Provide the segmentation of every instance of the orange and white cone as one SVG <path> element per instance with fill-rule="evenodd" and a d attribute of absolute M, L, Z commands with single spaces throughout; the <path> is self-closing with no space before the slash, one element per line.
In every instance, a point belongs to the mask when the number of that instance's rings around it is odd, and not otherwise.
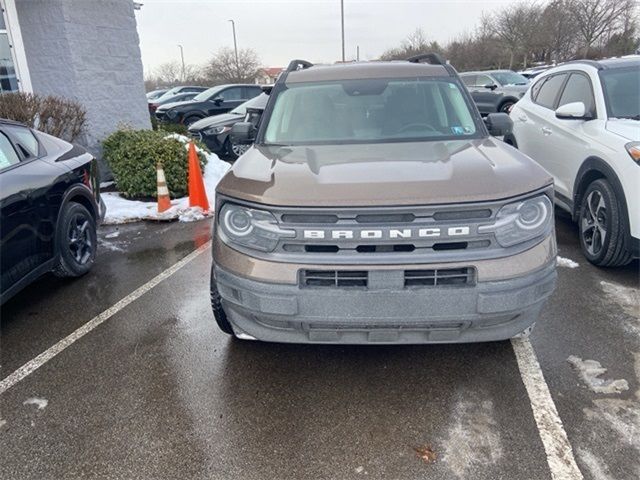
<path fill-rule="evenodd" d="M 157 195 L 158 213 L 161 213 L 171 208 L 171 205 L 169 191 L 166 182 L 164 171 L 160 163 L 157 166 Z"/>

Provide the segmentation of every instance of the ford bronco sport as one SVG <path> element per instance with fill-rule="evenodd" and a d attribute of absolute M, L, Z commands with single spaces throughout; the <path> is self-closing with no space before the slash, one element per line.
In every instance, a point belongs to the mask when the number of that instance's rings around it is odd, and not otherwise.
<path fill-rule="evenodd" d="M 234 139 L 254 144 L 235 164 L 217 186 L 211 294 L 214 315 L 221 330 L 242 339 L 284 342 L 390 344 L 466 342 L 503 340 L 528 332 L 555 286 L 556 249 L 553 219 L 553 186 L 551 176 L 525 155 L 488 134 L 507 134 L 511 123 L 506 113 L 490 114 L 484 122 L 455 70 L 436 54 L 427 54 L 399 62 L 372 62 L 318 67 L 301 60 L 293 61 L 273 87 L 259 129 L 244 121 L 233 126 Z"/>

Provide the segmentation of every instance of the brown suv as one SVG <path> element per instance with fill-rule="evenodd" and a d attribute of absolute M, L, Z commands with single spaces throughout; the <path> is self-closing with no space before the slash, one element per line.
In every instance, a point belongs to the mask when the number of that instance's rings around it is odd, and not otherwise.
<path fill-rule="evenodd" d="M 526 156 L 488 134 L 507 134 L 511 124 L 507 114 L 490 114 L 484 122 L 454 69 L 434 53 L 399 62 L 373 62 L 318 67 L 304 61 L 293 61 L 274 86 L 258 130 L 250 123 L 237 123 L 233 129 L 235 141 L 254 143 L 217 186 L 211 293 L 214 315 L 221 329 L 240 338 L 284 342 L 340 343 L 435 343 L 503 340 L 529 331 L 555 286 L 556 249 L 553 220 L 553 188 L 551 176 Z"/>

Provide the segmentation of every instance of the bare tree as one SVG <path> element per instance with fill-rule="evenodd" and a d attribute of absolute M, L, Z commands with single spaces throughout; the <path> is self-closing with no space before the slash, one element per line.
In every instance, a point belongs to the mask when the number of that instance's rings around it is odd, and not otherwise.
<path fill-rule="evenodd" d="M 615 31 L 624 17 L 633 15 L 635 10 L 635 2 L 632 0 L 571 0 L 570 7 L 572 14 L 572 19 L 576 24 L 583 49 L 583 53 L 584 57 L 588 57 L 591 49 L 598 41 Z"/>
<path fill-rule="evenodd" d="M 401 42 L 400 46 L 386 50 L 381 56 L 381 60 L 396 60 L 405 59 L 409 57 L 423 53 L 429 53 L 431 52 L 442 53 L 443 51 L 442 47 L 435 41 L 429 41 L 424 31 L 420 28 L 417 28 Z"/>
<path fill-rule="evenodd" d="M 575 23 L 572 19 L 570 4 L 570 0 L 552 0 L 544 9 L 541 15 L 539 35 L 541 40 L 542 54 L 540 60 L 547 62 L 561 62 L 571 59 L 576 50 L 577 36 L 577 28 Z"/>
<path fill-rule="evenodd" d="M 206 68 L 209 80 L 214 83 L 253 83 L 258 73 L 261 64 L 257 53 L 252 49 L 243 49 L 238 51 L 238 62 L 236 62 L 234 50 L 230 48 L 221 48 L 209 62 Z"/>

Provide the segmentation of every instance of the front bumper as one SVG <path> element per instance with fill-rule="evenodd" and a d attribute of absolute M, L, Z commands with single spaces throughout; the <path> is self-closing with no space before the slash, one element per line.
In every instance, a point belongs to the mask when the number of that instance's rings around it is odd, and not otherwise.
<path fill-rule="evenodd" d="M 301 343 L 390 344 L 459 343 L 505 340 L 521 333 L 535 322 L 545 301 L 556 288 L 555 258 L 542 268 L 520 277 L 496 281 L 478 281 L 474 286 L 454 287 L 450 286 L 415 288 L 407 288 L 398 282 L 399 275 L 391 269 L 378 276 L 374 288 L 362 289 L 301 287 L 297 285 L 269 283 L 242 278 L 215 265 L 212 273 L 227 316 L 237 334 L 265 341 Z"/>

